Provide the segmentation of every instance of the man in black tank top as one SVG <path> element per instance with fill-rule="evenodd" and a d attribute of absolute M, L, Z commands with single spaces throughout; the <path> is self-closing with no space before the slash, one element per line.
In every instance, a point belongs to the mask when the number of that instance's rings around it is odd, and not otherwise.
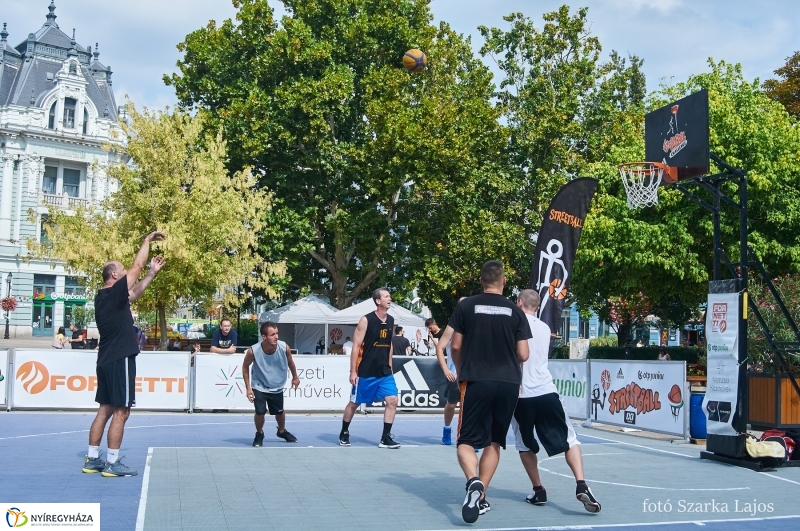
<path fill-rule="evenodd" d="M 390 432 L 395 415 L 398 402 L 398 393 L 393 374 L 392 363 L 392 340 L 394 325 L 393 317 L 387 314 L 391 304 L 391 296 L 387 289 L 381 288 L 374 291 L 372 295 L 373 301 L 376 305 L 376 310 L 360 319 L 354 334 L 353 347 L 350 366 L 350 382 L 352 386 L 350 400 L 344 410 L 342 428 L 339 439 L 340 446 L 350 446 L 349 435 L 349 427 L 358 405 L 384 401 L 385 405 L 383 433 L 379 444 L 380 448 L 400 448 Z"/>

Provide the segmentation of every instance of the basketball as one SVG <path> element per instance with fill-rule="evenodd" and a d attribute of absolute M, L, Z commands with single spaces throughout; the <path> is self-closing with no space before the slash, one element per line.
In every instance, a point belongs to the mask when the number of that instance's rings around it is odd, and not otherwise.
<path fill-rule="evenodd" d="M 682 404 L 682 394 L 679 386 L 677 385 L 673 385 L 668 395 L 669 401 L 673 404 Z"/>
<path fill-rule="evenodd" d="M 565 298 L 567 293 L 566 288 L 558 291 L 562 284 L 562 280 L 556 277 L 550 284 L 548 289 L 550 297 L 555 300 L 560 300 Z"/>
<path fill-rule="evenodd" d="M 403 58 L 403 65 L 407 71 L 412 73 L 422 71 L 427 65 L 427 59 L 425 53 L 418 49 L 411 49 L 406 52 Z"/>

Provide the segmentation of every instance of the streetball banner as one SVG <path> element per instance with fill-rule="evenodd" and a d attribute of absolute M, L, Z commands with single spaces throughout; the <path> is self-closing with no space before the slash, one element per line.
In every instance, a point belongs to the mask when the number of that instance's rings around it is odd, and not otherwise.
<path fill-rule="evenodd" d="M 686 412 L 684 392 L 686 379 L 685 361 L 640 361 L 610 360 L 590 360 L 591 419 L 601 423 L 684 436 L 685 432 L 684 416 Z"/>
<path fill-rule="evenodd" d="M 708 294 L 708 301 L 706 323 L 707 361 L 707 388 L 703 403 L 703 409 L 707 418 L 707 432 L 716 435 L 738 435 L 732 426 L 733 414 L 737 406 L 738 382 L 739 374 L 738 351 L 739 319 L 739 293 L 734 293 Z"/>
<path fill-rule="evenodd" d="M 62 409 L 96 409 L 95 397 L 97 385 L 96 368 L 97 352 L 93 350 L 41 350 L 15 349 L 13 361 L 14 379 L 12 383 L 12 408 Z M 136 397 L 136 409 L 161 410 L 184 410 L 189 408 L 189 352 L 142 352 L 137 356 Z"/>
<path fill-rule="evenodd" d="M 7 373 L 9 365 L 8 364 L 8 350 L 0 350 L 0 405 L 6 406 L 7 402 L 7 396 L 8 384 Z"/>
<path fill-rule="evenodd" d="M 296 389 L 291 389 L 291 373 L 288 374 L 286 388 L 284 392 L 284 410 L 289 411 L 342 411 L 350 397 L 349 370 L 350 360 L 349 356 L 292 355 L 301 385 Z M 195 364 L 194 409 L 219 409 L 253 411 L 254 407 L 247 398 L 241 369 L 245 354 L 225 355 L 202 353 L 196 355 Z"/>
<path fill-rule="evenodd" d="M 565 411 L 569 417 L 577 419 L 587 419 L 587 410 L 586 392 L 587 386 L 587 360 L 548 360 L 548 368 L 558 392 Z"/>

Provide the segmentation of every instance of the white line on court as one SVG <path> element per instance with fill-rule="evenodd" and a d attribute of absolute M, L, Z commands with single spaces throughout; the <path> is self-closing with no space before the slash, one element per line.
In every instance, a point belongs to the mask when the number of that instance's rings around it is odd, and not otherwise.
<path fill-rule="evenodd" d="M 694 520 L 655 522 L 650 521 L 646 522 L 617 524 L 578 525 L 570 526 L 553 526 L 531 527 L 503 528 L 492 528 L 496 531 L 544 531 L 551 530 L 555 531 L 568 530 L 579 530 L 586 529 L 627 527 L 672 525 L 689 524 L 701 525 L 718 523 L 760 522 L 775 520 L 800 518 L 800 515 L 788 515 L 784 516 L 774 516 L 758 518 L 736 518 L 724 519 Z M 452 529 L 442 529 L 440 530 L 418 530 L 421 531 L 452 531 Z"/>
<path fill-rule="evenodd" d="M 664 450 L 643 445 L 636 444 L 613 440 L 595 436 L 596 435 L 578 434 L 588 437 L 611 442 L 618 444 L 641 448 L 654 451 L 678 456 L 693 459 L 699 460 L 699 456 L 695 456 Z"/>
<path fill-rule="evenodd" d="M 151 460 L 153 453 L 153 447 L 150 447 L 147 454 L 145 467 L 144 469 L 139 505 L 137 516 L 135 531 L 143 531 L 144 527 L 149 480 Z"/>
<path fill-rule="evenodd" d="M 671 488 L 629 484 L 613 482 L 591 479 L 587 479 L 587 482 L 604 484 L 627 487 L 654 490 L 679 491 L 725 491 L 750 490 L 749 487 L 710 488 Z M 538 469 L 558 476 L 573 479 L 574 476 L 555 472 L 541 466 L 541 463 Z M 605 454 L 581 454 L 585 456 L 625 455 L 621 453 L 607 453 Z M 558 458 L 561 455 L 541 459 L 539 463 Z"/>
<path fill-rule="evenodd" d="M 767 473 L 763 473 L 764 476 L 767 476 L 772 477 L 776 479 L 792 483 L 800 486 L 800 482 L 799 482 L 785 478 L 772 474 Z"/>

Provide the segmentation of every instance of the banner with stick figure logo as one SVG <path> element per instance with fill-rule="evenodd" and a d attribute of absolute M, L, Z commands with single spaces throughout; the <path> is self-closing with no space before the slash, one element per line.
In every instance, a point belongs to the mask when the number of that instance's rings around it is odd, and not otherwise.
<path fill-rule="evenodd" d="M 577 249 L 584 222 L 598 184 L 597 179 L 587 178 L 579 178 L 571 181 L 561 188 L 552 201 L 544 217 L 538 237 L 530 278 L 530 287 L 538 292 L 541 300 L 538 315 L 540 319 L 550 327 L 551 333 L 557 334 L 561 321 L 561 316 Z"/>

